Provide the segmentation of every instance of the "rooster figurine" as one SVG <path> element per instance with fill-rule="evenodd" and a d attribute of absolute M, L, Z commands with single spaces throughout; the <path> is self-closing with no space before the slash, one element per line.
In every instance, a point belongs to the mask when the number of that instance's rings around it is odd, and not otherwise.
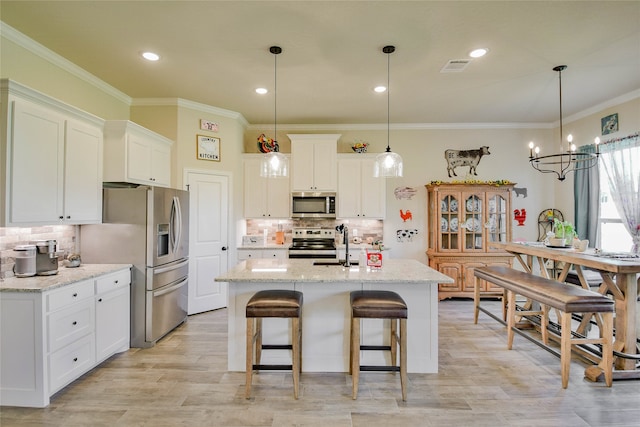
<path fill-rule="evenodd" d="M 523 207 L 523 209 L 515 209 L 514 212 L 514 219 L 518 222 L 517 226 L 524 226 L 524 223 L 526 219 L 526 211 Z"/>
<path fill-rule="evenodd" d="M 408 210 L 405 212 L 404 213 L 402 209 L 400 209 L 400 215 L 403 220 L 403 222 L 406 222 L 408 220 L 412 220 L 412 214 L 410 210 Z"/>

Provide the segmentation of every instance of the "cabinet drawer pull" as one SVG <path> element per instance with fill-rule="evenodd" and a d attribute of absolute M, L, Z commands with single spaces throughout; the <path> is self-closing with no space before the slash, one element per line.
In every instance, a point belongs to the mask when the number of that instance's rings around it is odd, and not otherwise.
<path fill-rule="evenodd" d="M 115 280 L 114 283 L 117 284 L 120 282 L 117 280 Z"/>
<path fill-rule="evenodd" d="M 102 302 L 102 298 L 101 298 L 97 300 L 99 301 L 97 302 Z"/>
<path fill-rule="evenodd" d="M 77 321 L 73 321 L 72 324 L 72 325 L 76 326 L 74 325 L 77 325 Z"/>
<path fill-rule="evenodd" d="M 74 298 L 78 296 L 78 294 L 77 293 L 73 293 L 73 295 L 72 295 Z"/>
<path fill-rule="evenodd" d="M 78 360 L 78 358 L 76 357 L 72 360 L 75 362 L 79 361 Z"/>

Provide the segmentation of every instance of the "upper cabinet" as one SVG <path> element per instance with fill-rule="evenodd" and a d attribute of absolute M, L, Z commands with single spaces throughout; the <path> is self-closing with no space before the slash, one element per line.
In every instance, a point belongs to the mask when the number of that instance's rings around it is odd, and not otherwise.
<path fill-rule="evenodd" d="M 121 182 L 150 185 L 164 187 L 169 187 L 171 182 L 171 164 L 170 160 L 172 141 L 133 122 L 122 120 L 114 120 L 105 122 L 104 177 L 104 182 Z"/>
<path fill-rule="evenodd" d="M 288 136 L 291 140 L 291 191 L 324 191 L 337 192 L 337 144 L 340 134 L 289 134 Z"/>
<path fill-rule="evenodd" d="M 386 179 L 373 177 L 373 169 L 375 157 L 370 157 L 364 154 L 347 154 L 338 156 L 338 180 L 337 203 L 337 218 L 344 218 L 385 219 L 385 201 Z"/>
<path fill-rule="evenodd" d="M 260 176 L 261 155 L 256 156 L 248 155 L 244 158 L 244 218 L 290 218 L 290 202 L 289 179 L 280 177 L 278 178 L 272 178 Z"/>
<path fill-rule="evenodd" d="M 26 227 L 42 225 L 100 223 L 102 218 L 102 180 L 103 120 L 9 80 L 2 80 L 0 87 L 2 104 L 1 119 L 3 132 L 0 137 L 0 159 L 7 173 L 0 176 L 0 192 L 4 207 L 0 213 L 0 225 Z"/>

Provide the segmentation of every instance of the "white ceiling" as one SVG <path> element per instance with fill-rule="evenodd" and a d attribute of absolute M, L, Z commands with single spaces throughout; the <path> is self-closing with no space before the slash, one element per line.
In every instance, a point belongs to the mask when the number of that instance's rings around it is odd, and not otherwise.
<path fill-rule="evenodd" d="M 564 118 L 640 89 L 640 2 L 592 1 L 174 1 L 0 1 L 0 18 L 12 27 L 64 57 L 133 98 L 181 98 L 241 113 L 252 124 L 272 124 L 274 115 L 274 94 L 259 96 L 253 91 L 260 86 L 274 88 L 274 56 L 268 51 L 271 45 L 280 45 L 284 52 L 277 57 L 277 120 L 279 124 L 364 124 L 387 123 L 387 96 L 374 93 L 372 88 L 387 81 L 387 57 L 380 49 L 390 43 L 397 47 L 391 59 L 390 119 L 394 123 L 551 123 L 558 120 L 558 75 L 551 68 L 562 63 L 569 66 L 562 76 Z M 489 55 L 473 61 L 463 72 L 443 74 L 439 71 L 450 59 L 463 59 L 474 47 L 489 47 Z M 142 61 L 138 53 L 148 50 L 158 52 L 163 58 L 155 64 Z"/>

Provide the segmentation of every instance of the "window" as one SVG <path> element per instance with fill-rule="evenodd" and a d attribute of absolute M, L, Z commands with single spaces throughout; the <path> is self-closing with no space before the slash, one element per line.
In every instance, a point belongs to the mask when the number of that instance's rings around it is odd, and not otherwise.
<path fill-rule="evenodd" d="M 633 244 L 632 236 L 627 230 L 615 205 L 612 193 L 611 183 L 606 171 L 601 164 L 600 173 L 600 215 L 598 223 L 600 230 L 600 247 L 603 251 L 612 252 L 629 252 Z M 625 165 L 630 166 L 631 172 L 627 177 L 636 177 L 640 176 L 640 163 L 636 161 L 630 161 Z M 625 156 L 630 155 L 630 159 L 640 159 L 640 146 L 630 147 L 625 149 Z M 637 190 L 637 181 L 634 186 Z"/>

